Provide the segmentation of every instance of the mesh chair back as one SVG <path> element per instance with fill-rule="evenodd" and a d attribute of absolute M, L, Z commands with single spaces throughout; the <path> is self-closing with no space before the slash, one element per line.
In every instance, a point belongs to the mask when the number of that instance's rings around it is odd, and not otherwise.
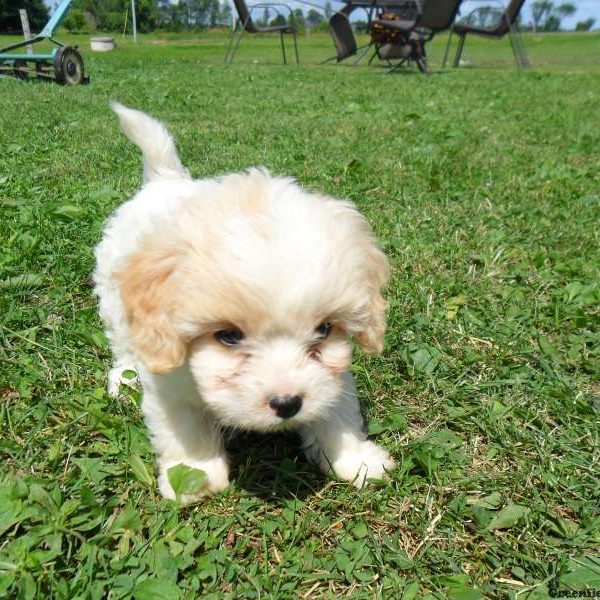
<path fill-rule="evenodd" d="M 331 34 L 337 51 L 337 62 L 357 53 L 357 43 L 348 18 L 346 15 L 340 12 L 333 15 L 329 22 Z"/>
<path fill-rule="evenodd" d="M 462 0 L 424 0 L 421 7 L 421 13 L 418 24 L 419 26 L 435 32 L 447 29 L 451 26 L 455 19 Z M 519 0 L 521 3 L 525 0 Z"/>
<path fill-rule="evenodd" d="M 240 22 L 242 26 L 247 32 L 252 33 L 258 33 L 258 28 L 254 24 L 250 16 L 250 12 L 246 3 L 245 0 L 233 0 Z"/>

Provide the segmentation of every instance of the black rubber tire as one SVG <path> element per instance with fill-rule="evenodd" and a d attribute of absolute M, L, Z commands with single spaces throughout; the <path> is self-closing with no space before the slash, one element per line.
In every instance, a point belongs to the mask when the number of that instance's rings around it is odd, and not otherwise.
<path fill-rule="evenodd" d="M 76 48 L 72 47 L 61 47 L 57 52 L 54 58 L 54 70 L 56 81 L 63 85 L 77 85 L 83 83 L 85 79 L 83 60 Z"/>

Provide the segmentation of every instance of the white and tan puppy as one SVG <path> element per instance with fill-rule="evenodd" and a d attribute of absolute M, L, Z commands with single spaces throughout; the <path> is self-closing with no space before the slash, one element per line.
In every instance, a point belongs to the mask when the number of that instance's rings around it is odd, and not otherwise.
<path fill-rule="evenodd" d="M 125 134 L 142 150 L 144 161 L 144 186 L 109 218 L 96 250 L 95 290 L 114 356 L 114 364 L 109 375 L 109 391 L 116 396 L 124 369 L 136 369 L 143 388 L 142 408 L 158 458 L 160 492 L 167 498 L 175 497 L 166 472 L 179 463 L 203 470 L 207 475 L 205 490 L 182 499 L 187 503 L 226 488 L 230 475 L 221 433 L 223 427 L 268 432 L 295 429 L 301 434 L 307 457 L 328 472 L 362 487 L 368 478 L 381 479 L 394 465 L 388 453 L 366 438 L 349 367 L 351 360 L 350 335 L 367 351 L 380 352 L 383 341 L 386 305 L 380 292 L 388 277 L 388 263 L 374 241 L 370 226 L 351 203 L 305 192 L 290 179 L 274 177 L 264 170 L 255 169 L 214 179 L 192 180 L 179 159 L 172 139 L 162 124 L 143 113 L 113 103 Z"/>

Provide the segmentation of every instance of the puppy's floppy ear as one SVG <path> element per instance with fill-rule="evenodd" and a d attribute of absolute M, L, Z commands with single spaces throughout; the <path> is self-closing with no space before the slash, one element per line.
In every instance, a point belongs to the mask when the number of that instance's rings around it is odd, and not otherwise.
<path fill-rule="evenodd" d="M 343 252 L 345 267 L 351 274 L 350 284 L 345 293 L 341 294 L 350 309 L 349 314 L 348 331 L 353 334 L 357 342 L 366 352 L 379 353 L 383 348 L 383 341 L 386 328 L 386 314 L 387 304 L 382 295 L 382 290 L 388 281 L 390 270 L 388 260 L 378 246 L 369 222 L 360 214 L 353 202 L 336 200 L 321 196 L 330 209 L 332 232 L 340 236 L 337 241 L 341 248 L 346 248 Z"/>
<path fill-rule="evenodd" d="M 142 360 L 153 373 L 166 373 L 181 365 L 185 361 L 187 349 L 185 341 L 178 333 L 175 325 L 177 296 L 176 283 L 177 267 L 181 259 L 182 249 L 173 244 L 152 248 L 145 247 L 143 243 L 141 248 L 129 258 L 125 269 L 117 275 L 120 285 L 121 296 L 133 342 Z"/>
<path fill-rule="evenodd" d="M 363 281 L 367 302 L 364 316 L 361 320 L 361 328 L 356 334 L 356 340 L 365 351 L 372 353 L 382 352 L 384 336 L 386 328 L 386 314 L 387 304 L 382 295 L 382 290 L 389 278 L 389 264 L 387 258 L 377 246 L 369 230 L 363 243 L 365 267 L 364 273 L 365 281 Z"/>

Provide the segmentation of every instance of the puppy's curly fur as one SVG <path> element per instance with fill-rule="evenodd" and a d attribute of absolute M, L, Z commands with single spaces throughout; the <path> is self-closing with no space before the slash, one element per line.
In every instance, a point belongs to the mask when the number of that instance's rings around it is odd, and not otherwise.
<path fill-rule="evenodd" d="M 380 352 L 384 338 L 386 304 L 380 293 L 388 277 L 388 261 L 378 248 L 368 224 L 351 203 L 308 193 L 289 179 L 274 177 L 260 168 L 215 179 L 192 180 L 179 159 L 172 139 L 162 124 L 141 112 L 112 104 L 126 135 L 143 151 L 145 185 L 107 220 L 102 239 L 96 248 L 95 290 L 114 356 L 114 364 L 109 374 L 109 392 L 117 395 L 123 370 L 136 369 L 143 388 L 142 408 L 159 461 L 159 487 L 164 497 L 175 497 L 166 472 L 180 462 L 207 472 L 206 486 L 199 493 L 182 499 L 188 503 L 228 486 L 228 463 L 221 436 L 221 426 L 268 432 L 291 428 L 300 431 L 308 457 L 326 471 L 362 486 L 368 478 L 382 478 L 394 464 L 387 452 L 366 439 L 349 367 L 351 360 L 350 335 L 367 351 Z"/>

